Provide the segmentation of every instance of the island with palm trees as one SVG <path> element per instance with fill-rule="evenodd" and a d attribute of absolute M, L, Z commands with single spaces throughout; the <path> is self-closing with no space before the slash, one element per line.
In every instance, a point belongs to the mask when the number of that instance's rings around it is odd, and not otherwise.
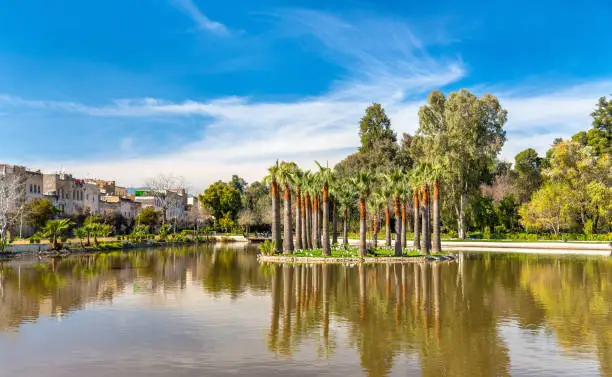
<path fill-rule="evenodd" d="M 454 259 L 442 250 L 442 235 L 457 240 L 472 238 L 468 230 L 476 224 L 481 228 L 479 239 L 497 239 L 491 234 L 506 236 L 506 242 L 518 231 L 525 231 L 525 240 L 534 241 L 550 232 L 549 240 L 568 240 L 559 229 L 582 231 L 583 235 L 565 234 L 572 239 L 587 241 L 606 241 L 610 236 L 610 219 L 612 198 L 610 140 L 605 137 L 598 138 L 598 112 L 593 113 L 594 129 L 576 135 L 570 140 L 555 140 L 545 159 L 527 149 L 516 156 L 514 166 L 499 157 L 507 136 L 504 128 L 508 114 L 496 97 L 488 94 L 478 97 L 465 89 L 447 96 L 435 90 L 418 112 L 419 126 L 414 135 L 404 134 L 399 143 L 388 116 L 380 104 L 374 103 L 367 108 L 359 124 L 360 145 L 356 153 L 351 154 L 333 167 L 316 161 L 313 170 L 300 168 L 295 162 L 277 160 L 269 169 L 264 181 L 271 189 L 271 239 L 260 246 L 260 260 L 266 262 L 346 262 L 359 261 L 410 262 Z M 358 212 L 358 234 L 349 235 L 351 220 L 357 220 L 353 210 Z M 558 167 L 565 164 L 564 169 L 571 172 L 572 178 Z M 576 249 L 586 248 L 584 244 L 574 244 Z M 574 201 L 578 197 L 586 200 L 581 204 Z M 379 235 L 384 226 L 384 239 Z"/>

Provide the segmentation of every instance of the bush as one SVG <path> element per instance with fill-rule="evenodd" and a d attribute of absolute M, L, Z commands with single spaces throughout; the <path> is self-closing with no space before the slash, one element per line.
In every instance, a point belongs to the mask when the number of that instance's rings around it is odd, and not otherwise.
<path fill-rule="evenodd" d="M 275 253 L 275 242 L 268 240 L 266 240 L 266 241 L 258 246 L 259 251 L 264 255 L 274 255 Z"/>
<path fill-rule="evenodd" d="M 489 226 L 486 226 L 483 233 L 483 238 L 486 239 L 490 240 L 491 238 L 491 230 Z"/>

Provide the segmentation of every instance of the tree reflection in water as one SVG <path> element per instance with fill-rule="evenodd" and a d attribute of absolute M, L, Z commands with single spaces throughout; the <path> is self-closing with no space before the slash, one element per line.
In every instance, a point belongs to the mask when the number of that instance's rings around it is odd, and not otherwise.
<path fill-rule="evenodd" d="M 0 332 L 15 329 L 42 316 L 64 316 L 92 302 L 108 302 L 130 289 L 135 294 L 154 295 L 183 290 L 189 281 L 202 287 L 202 293 L 237 301 L 247 295 L 270 295 L 270 321 L 266 341 L 269 352 L 282 358 L 295 358 L 299 349 L 313 345 L 319 358 L 332 358 L 339 347 L 351 347 L 357 350 L 364 372 L 372 377 L 388 375 L 401 358 L 418 361 L 423 376 L 510 376 L 510 339 L 505 338 L 500 330 L 504 326 L 514 326 L 529 331 L 545 329 L 553 332 L 560 348 L 575 358 L 597 356 L 602 375 L 612 375 L 612 261 L 604 259 L 539 257 L 523 255 L 494 255 L 470 256 L 457 263 L 386 265 L 259 265 L 253 252 L 234 247 L 212 248 L 182 247 L 163 249 L 75 256 L 31 263 L 9 262 L 0 265 Z"/>

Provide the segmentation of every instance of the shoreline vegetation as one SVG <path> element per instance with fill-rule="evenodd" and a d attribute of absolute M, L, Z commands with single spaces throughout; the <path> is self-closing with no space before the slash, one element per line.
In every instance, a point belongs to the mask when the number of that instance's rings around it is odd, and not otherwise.
<path fill-rule="evenodd" d="M 332 246 L 349 247 L 349 239 L 358 238 L 358 256 L 365 257 L 380 248 L 393 249 L 394 257 L 400 257 L 405 250 L 417 250 L 424 255 L 439 254 L 445 248 L 461 247 L 460 242 L 495 244 L 540 244 L 545 249 L 559 242 L 584 250 L 583 244 L 612 244 L 612 101 L 602 97 L 594 107 L 592 127 L 566 139 L 556 138 L 543 157 L 530 147 L 517 154 L 513 162 L 502 160 L 500 154 L 506 139 L 505 125 L 509 115 L 495 96 L 487 94 L 478 97 L 464 88 L 447 96 L 439 91 L 432 91 L 418 113 L 418 127 L 414 134 L 396 134 L 381 104 L 373 103 L 365 109 L 358 128 L 360 143 L 356 151 L 332 166 L 314 161 L 314 166 L 299 166 L 293 161 L 275 161 L 262 180 L 248 183 L 236 174 L 227 183 L 220 180 L 210 185 L 182 215 L 168 214 L 167 207 L 145 207 L 131 220 L 118 213 L 91 214 L 87 212 L 65 215 L 48 199 L 22 201 L 24 184 L 16 177 L 0 176 L 0 199 L 13 204 L 0 208 L 0 254 L 25 241 L 13 239 L 15 234 L 31 234 L 28 240 L 34 246 L 46 238 L 54 251 L 63 249 L 68 237 L 74 237 L 68 248 L 94 250 L 119 249 L 156 240 L 162 242 L 185 242 L 193 237 L 218 231 L 245 234 L 256 232 L 273 243 L 264 254 L 292 255 L 300 250 L 320 250 L 324 256 L 331 256 Z M 115 240 L 99 242 L 111 235 L 117 236 Z"/>
<path fill-rule="evenodd" d="M 264 257 L 281 254 L 286 258 L 300 258 L 300 250 L 321 254 L 321 258 L 333 256 L 333 245 L 341 244 L 344 249 L 349 249 L 349 231 L 354 230 L 355 217 L 358 212 L 359 241 L 356 258 L 365 258 L 376 253 L 381 245 L 399 259 L 407 248 L 426 255 L 441 254 L 443 233 L 463 241 L 470 238 L 492 240 L 504 238 L 519 241 L 530 241 L 539 237 L 566 242 L 570 239 L 612 242 L 612 103 L 601 97 L 593 116 L 593 129 L 573 135 L 569 140 L 556 139 L 544 159 L 530 148 L 516 155 L 514 164 L 498 159 L 506 138 L 505 124 L 509 116 L 496 97 L 488 94 L 479 97 L 463 89 L 448 96 L 433 90 L 418 113 L 419 127 L 414 135 L 403 134 L 400 143 L 382 106 L 376 102 L 367 107 L 359 125 L 360 147 L 333 167 L 314 161 L 316 169 L 308 170 L 291 161 L 275 161 L 262 181 L 270 189 L 271 205 L 272 241 L 259 246 Z M 556 248 L 555 243 L 547 243 L 542 249 Z M 414 238 L 409 244 L 409 232 Z"/>

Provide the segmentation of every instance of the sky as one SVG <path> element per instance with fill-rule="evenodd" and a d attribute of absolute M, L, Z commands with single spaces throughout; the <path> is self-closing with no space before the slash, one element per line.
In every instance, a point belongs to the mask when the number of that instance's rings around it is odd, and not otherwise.
<path fill-rule="evenodd" d="M 490 93 L 497 96 L 508 111 L 507 140 L 500 157 L 511 161 L 516 153 L 530 146 L 543 154 L 556 137 L 566 137 L 590 127 L 590 115 L 599 96 L 612 95 L 612 3 L 606 0 L 457 1 L 385 1 L 177 0 L 58 0 L 9 0 L 0 2 L 0 163 L 21 164 L 47 172 L 68 171 L 79 177 L 114 179 L 126 186 L 141 186 L 148 178 L 161 173 L 184 177 L 192 192 L 199 192 L 212 182 L 237 174 L 249 181 L 259 180 L 275 160 L 292 160 L 310 169 L 316 160 L 335 164 L 359 146 L 358 123 L 366 107 L 373 102 L 382 103 L 398 135 L 418 129 L 417 111 L 433 88 L 447 93 L 465 88 L 479 95 Z"/>

